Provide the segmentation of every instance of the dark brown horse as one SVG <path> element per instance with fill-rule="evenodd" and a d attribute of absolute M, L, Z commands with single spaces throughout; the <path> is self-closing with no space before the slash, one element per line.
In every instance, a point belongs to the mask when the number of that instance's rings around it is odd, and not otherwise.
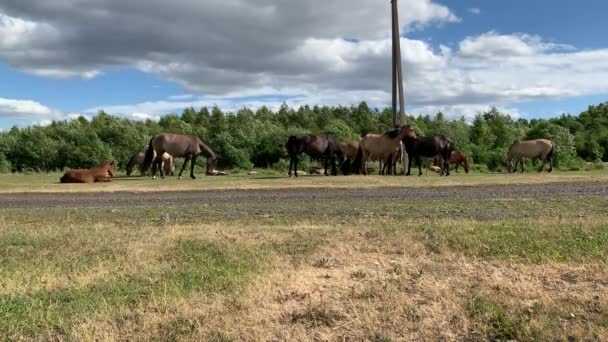
<path fill-rule="evenodd" d="M 440 155 L 443 161 L 443 166 L 440 175 L 449 175 L 449 160 L 454 146 L 450 139 L 443 135 L 423 136 L 418 136 L 412 127 L 408 132 L 403 140 L 404 145 L 409 158 L 408 169 L 406 175 L 411 175 L 411 166 L 413 161 L 415 160 L 419 170 L 419 176 L 422 176 L 421 165 L 421 157 L 425 157 L 432 158 L 438 155 Z"/>
<path fill-rule="evenodd" d="M 194 135 L 160 134 L 155 136 L 150 140 L 143 165 L 141 170 L 148 170 L 152 165 L 152 177 L 155 178 L 156 170 L 159 169 L 161 178 L 164 178 L 162 167 L 162 157 L 165 152 L 176 158 L 184 158 L 185 160 L 179 173 L 177 178 L 181 179 L 182 174 L 188 162 L 191 161 L 191 172 L 190 177 L 195 180 L 194 172 L 196 157 L 201 156 L 207 158 L 207 162 L 206 175 L 213 175 L 215 170 L 216 160 L 216 155 L 200 138 Z M 156 151 L 156 159 L 154 156 Z"/>
<path fill-rule="evenodd" d="M 114 166 L 114 161 L 107 161 L 94 168 L 88 169 L 76 169 L 68 170 L 60 179 L 60 183 L 82 183 L 105 182 L 110 182 L 115 175 Z"/>
<path fill-rule="evenodd" d="M 327 176 L 328 165 L 331 161 L 332 174 L 337 176 L 336 159 L 342 160 L 343 154 L 337 141 L 333 135 L 307 135 L 297 136 L 293 135 L 289 137 L 285 145 L 290 158 L 289 173 L 288 172 L 290 178 L 293 170 L 296 177 L 298 177 L 297 168 L 298 159 L 301 154 L 304 153 L 314 159 L 325 159 L 325 169 L 324 174 Z"/>

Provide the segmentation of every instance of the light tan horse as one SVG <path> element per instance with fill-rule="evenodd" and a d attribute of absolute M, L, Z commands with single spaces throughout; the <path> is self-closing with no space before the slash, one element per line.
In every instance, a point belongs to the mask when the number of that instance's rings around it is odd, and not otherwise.
<path fill-rule="evenodd" d="M 509 173 L 517 170 L 517 163 L 521 163 L 521 172 L 524 173 L 523 158 L 540 158 L 543 162 L 538 172 L 542 172 L 547 162 L 549 163 L 549 172 L 553 171 L 553 162 L 554 144 L 551 140 L 545 139 L 534 139 L 536 140 L 520 141 L 516 141 L 511 145 L 507 154 L 507 164 Z M 513 159 L 515 159 L 515 167 L 513 170 Z"/>
<path fill-rule="evenodd" d="M 141 170 L 144 162 L 145 157 L 145 153 L 148 147 L 149 146 L 145 146 L 144 151 L 134 154 L 128 162 L 126 168 L 126 172 L 127 176 L 130 176 L 136 166 L 142 171 L 142 176 L 146 171 L 148 174 L 151 177 L 150 170 Z M 166 175 L 170 176 L 173 175 L 175 167 L 174 164 L 174 158 L 169 154 L 165 152 L 162 157 L 161 167 Z M 156 152 L 154 152 L 154 158 L 156 158 Z"/>
<path fill-rule="evenodd" d="M 359 173 L 362 166 L 364 174 L 367 175 L 367 162 L 370 160 L 386 161 L 396 152 L 400 142 L 407 136 L 416 133 L 411 125 L 405 125 L 400 128 L 391 130 L 383 134 L 368 134 L 360 141 L 357 157 L 354 163 L 355 171 Z"/>
<path fill-rule="evenodd" d="M 155 136 L 150 140 L 143 164 L 142 169 L 146 170 L 152 166 L 152 177 L 155 178 L 156 169 L 160 169 L 161 178 L 164 178 L 163 168 L 160 168 L 162 160 L 160 156 L 167 152 L 175 158 L 185 158 L 184 162 L 178 176 L 180 178 L 188 162 L 191 161 L 191 168 L 190 177 L 195 180 L 194 172 L 196 157 L 201 156 L 206 157 L 207 163 L 206 175 L 215 175 L 216 156 L 209 146 L 204 143 L 200 138 L 194 135 L 160 134 Z M 155 153 L 160 154 L 154 157 Z"/>

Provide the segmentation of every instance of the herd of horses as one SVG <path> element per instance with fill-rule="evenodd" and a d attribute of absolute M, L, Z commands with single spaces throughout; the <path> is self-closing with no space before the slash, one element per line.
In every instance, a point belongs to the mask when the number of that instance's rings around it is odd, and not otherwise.
<path fill-rule="evenodd" d="M 289 137 L 285 145 L 290 159 L 288 175 L 298 177 L 298 162 L 302 154 L 325 162 L 324 174 L 329 175 L 328 170 L 331 166 L 331 174 L 338 175 L 338 163 L 343 174 L 368 174 L 368 162 L 372 161 L 379 162 L 379 174 L 392 175 L 397 174 L 397 165 L 402 162 L 405 175 L 411 175 L 412 162 L 415 162 L 420 175 L 422 175 L 421 158 L 432 158 L 434 164 L 428 166 L 426 170 L 432 169 L 441 175 L 450 176 L 450 164 L 455 165 L 456 171 L 461 164 L 467 174 L 469 170 L 469 163 L 463 152 L 456 149 L 455 144 L 445 135 L 420 136 L 412 125 L 404 125 L 380 134 L 369 133 L 357 141 L 341 142 L 331 135 L 294 135 Z M 167 175 L 174 175 L 174 158 L 183 158 L 184 162 L 178 175 L 179 179 L 190 161 L 190 178 L 195 179 L 194 171 L 196 159 L 200 156 L 207 159 L 206 175 L 224 174 L 215 169 L 217 162 L 217 156 L 210 147 L 195 135 L 160 134 L 153 137 L 143 149 L 132 156 L 126 166 L 127 177 L 131 175 L 136 165 L 142 174 L 155 178 L 158 171 L 162 179 Z M 538 158 L 542 160 L 541 172 L 548 162 L 550 173 L 553 168 L 554 143 L 546 138 L 523 141 L 515 141 L 508 150 L 506 164 L 510 173 L 517 170 L 518 162 L 521 166 L 521 172 L 524 172 L 523 158 Z M 60 183 L 78 183 L 109 182 L 115 176 L 114 161 L 108 161 L 94 168 L 68 170 L 60 179 Z M 404 162 L 407 154 L 407 168 Z"/>

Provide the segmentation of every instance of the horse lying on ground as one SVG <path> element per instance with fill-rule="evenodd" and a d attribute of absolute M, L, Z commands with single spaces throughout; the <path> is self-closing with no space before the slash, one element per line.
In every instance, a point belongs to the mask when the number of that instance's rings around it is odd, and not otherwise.
<path fill-rule="evenodd" d="M 137 165 L 141 172 L 145 157 L 145 153 L 148 147 L 147 144 L 144 148 L 144 151 L 134 154 L 128 162 L 126 168 L 126 175 L 129 176 L 131 175 L 135 166 Z M 173 176 L 175 166 L 173 156 L 165 152 L 162 157 L 161 167 L 166 175 Z M 142 171 L 141 175 L 147 172 L 150 177 L 150 169 Z M 154 160 L 156 157 L 156 152 L 154 152 Z"/>
<path fill-rule="evenodd" d="M 421 165 L 421 157 L 425 157 L 432 158 L 438 155 L 440 155 L 443 161 L 443 166 L 440 175 L 444 175 L 449 176 L 449 162 L 452 150 L 454 149 L 453 144 L 450 139 L 443 135 L 436 135 L 425 137 L 419 137 L 411 126 L 407 125 L 409 128 L 406 135 L 403 140 L 404 145 L 409 157 L 407 175 L 411 175 L 411 166 L 413 161 L 415 160 L 419 170 L 419 176 L 422 176 Z"/>
<path fill-rule="evenodd" d="M 142 173 L 152 166 L 152 176 L 154 179 L 158 168 L 162 179 L 164 175 L 161 165 L 162 161 L 162 157 L 166 152 L 175 158 L 185 158 L 184 162 L 178 176 L 179 180 L 189 160 L 191 164 L 190 178 L 197 179 L 194 175 L 195 161 L 198 156 L 202 156 L 207 158 L 207 162 L 206 175 L 213 175 L 217 173 L 215 170 L 216 160 L 216 155 L 200 138 L 194 135 L 160 134 L 155 136 L 150 140 L 142 168 Z M 156 157 L 153 155 L 156 153 Z"/>
<path fill-rule="evenodd" d="M 374 134 L 370 133 L 363 137 L 359 145 L 357 156 L 353 164 L 354 172 L 359 174 L 363 168 L 363 174 L 367 175 L 367 162 L 370 160 L 387 161 L 396 151 L 401 140 L 405 138 L 410 126 L 409 125 L 405 125 L 400 128 L 388 131 L 383 134 Z"/>
<path fill-rule="evenodd" d="M 115 175 L 114 166 L 114 161 L 107 161 L 94 168 L 88 169 L 76 169 L 68 170 L 60 179 L 60 183 L 82 183 L 105 182 L 110 182 Z"/>
<path fill-rule="evenodd" d="M 299 157 L 303 152 L 314 159 L 325 159 L 324 175 L 328 175 L 328 164 L 331 163 L 332 174 L 337 175 L 336 161 L 337 159 L 341 162 L 343 158 L 343 154 L 337 141 L 333 135 L 311 135 L 307 135 L 297 136 L 293 135 L 289 137 L 285 145 L 290 158 L 289 173 L 288 172 L 290 178 L 293 170 L 296 177 L 298 177 L 297 165 Z"/>
<path fill-rule="evenodd" d="M 518 161 L 521 165 L 521 172 L 524 172 L 523 158 L 540 158 L 543 162 L 538 172 L 542 172 L 546 164 L 549 163 L 549 172 L 553 171 L 553 162 L 554 144 L 551 140 L 543 139 L 534 139 L 536 140 L 520 141 L 516 141 L 511 145 L 507 154 L 507 164 L 509 173 L 513 172 L 513 159 L 516 159 L 514 171 L 516 171 Z"/>

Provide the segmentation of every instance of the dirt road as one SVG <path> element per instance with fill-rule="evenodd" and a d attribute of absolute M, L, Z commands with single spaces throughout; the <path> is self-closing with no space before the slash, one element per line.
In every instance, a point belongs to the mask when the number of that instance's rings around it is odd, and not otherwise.
<path fill-rule="evenodd" d="M 0 208 L 23 208 L 27 209 L 46 208 L 140 207 L 191 206 L 222 204 L 241 204 L 299 202 L 304 200 L 329 203 L 354 201 L 361 202 L 384 201 L 428 201 L 470 199 L 475 200 L 509 198 L 519 198 L 542 199 L 597 196 L 608 196 L 608 182 L 569 182 L 544 184 L 522 185 L 460 186 L 438 187 L 400 187 L 361 189 L 308 189 L 236 190 L 178 191 L 159 192 L 67 193 L 17 193 L 0 195 Z"/>

